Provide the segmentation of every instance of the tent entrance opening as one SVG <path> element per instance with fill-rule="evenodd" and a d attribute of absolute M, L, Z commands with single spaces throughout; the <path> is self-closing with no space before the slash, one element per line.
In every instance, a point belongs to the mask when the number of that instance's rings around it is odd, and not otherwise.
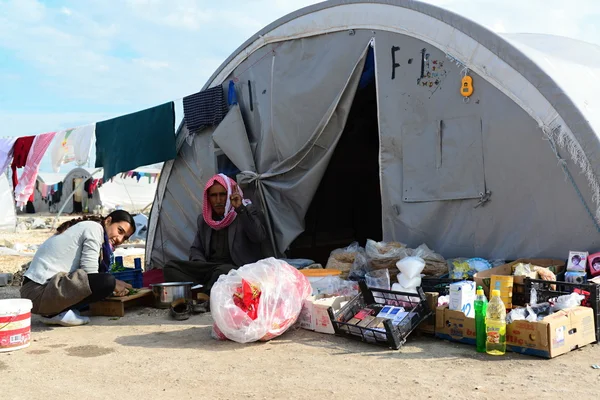
<path fill-rule="evenodd" d="M 293 258 L 309 258 L 325 266 L 331 250 L 347 246 L 356 240 L 363 246 L 367 239 L 382 240 L 382 218 L 379 167 L 379 144 L 376 84 L 373 76 L 369 83 L 358 88 L 343 132 L 305 218 L 305 230 L 290 246 L 289 256 Z"/>

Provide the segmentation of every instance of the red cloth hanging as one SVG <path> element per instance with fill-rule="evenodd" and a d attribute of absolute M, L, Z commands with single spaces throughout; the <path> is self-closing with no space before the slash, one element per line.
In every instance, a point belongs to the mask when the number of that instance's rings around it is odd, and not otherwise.
<path fill-rule="evenodd" d="M 13 153 L 13 161 L 11 165 L 12 173 L 13 188 L 16 188 L 18 184 L 17 168 L 23 168 L 26 164 L 28 156 L 34 140 L 36 136 L 26 136 L 18 138 L 15 142 Z"/>

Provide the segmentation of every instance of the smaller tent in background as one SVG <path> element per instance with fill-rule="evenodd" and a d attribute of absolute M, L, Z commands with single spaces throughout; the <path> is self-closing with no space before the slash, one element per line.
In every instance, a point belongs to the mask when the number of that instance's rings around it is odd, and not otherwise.
<path fill-rule="evenodd" d="M 160 169 L 148 168 L 139 168 L 132 172 L 145 175 L 139 178 L 135 177 L 126 177 L 122 178 L 121 175 L 117 175 L 110 181 L 99 187 L 98 190 L 102 207 L 109 209 L 121 208 L 131 212 L 139 212 L 150 209 L 150 205 L 153 203 L 157 187 L 157 180 L 155 176 L 160 173 Z"/>
<path fill-rule="evenodd" d="M 33 204 L 36 213 L 54 213 L 58 212 L 58 200 L 60 197 L 53 193 L 59 193 L 62 189 L 62 183 L 68 173 L 57 173 L 39 172 L 36 181 L 34 192 L 34 199 Z"/>
<path fill-rule="evenodd" d="M 135 213 L 148 209 L 153 202 L 157 186 L 156 175 L 160 173 L 160 169 L 150 168 L 139 168 L 132 172 L 144 175 L 137 177 L 124 177 L 120 174 L 88 193 L 89 187 L 84 182 L 101 178 L 103 173 L 102 169 L 84 168 L 75 168 L 68 173 L 63 180 L 59 203 L 52 208 L 51 212 L 58 212 L 64 206 L 61 214 L 66 214 L 86 212 L 93 213 L 100 207 L 106 210 L 121 208 L 130 212 Z"/>
<path fill-rule="evenodd" d="M 17 222 L 13 191 L 10 183 L 6 174 L 0 174 L 0 232 L 14 232 Z"/>

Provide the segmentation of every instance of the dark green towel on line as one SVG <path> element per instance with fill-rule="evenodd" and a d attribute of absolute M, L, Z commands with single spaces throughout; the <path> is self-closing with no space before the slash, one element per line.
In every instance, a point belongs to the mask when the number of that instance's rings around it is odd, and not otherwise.
<path fill-rule="evenodd" d="M 104 182 L 119 173 L 133 170 L 139 167 L 174 159 L 176 155 L 175 122 L 174 103 L 170 102 L 165 104 L 141 111 L 101 122 L 96 123 L 96 158 L 95 167 L 104 169 Z"/>

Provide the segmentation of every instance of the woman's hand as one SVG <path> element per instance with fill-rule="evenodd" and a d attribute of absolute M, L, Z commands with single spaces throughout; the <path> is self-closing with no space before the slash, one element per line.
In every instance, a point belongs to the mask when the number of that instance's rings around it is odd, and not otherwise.
<path fill-rule="evenodd" d="M 113 294 L 116 296 L 120 297 L 127 296 L 129 293 L 129 289 L 131 289 L 132 285 L 120 280 L 116 280 L 115 288 Z"/>

